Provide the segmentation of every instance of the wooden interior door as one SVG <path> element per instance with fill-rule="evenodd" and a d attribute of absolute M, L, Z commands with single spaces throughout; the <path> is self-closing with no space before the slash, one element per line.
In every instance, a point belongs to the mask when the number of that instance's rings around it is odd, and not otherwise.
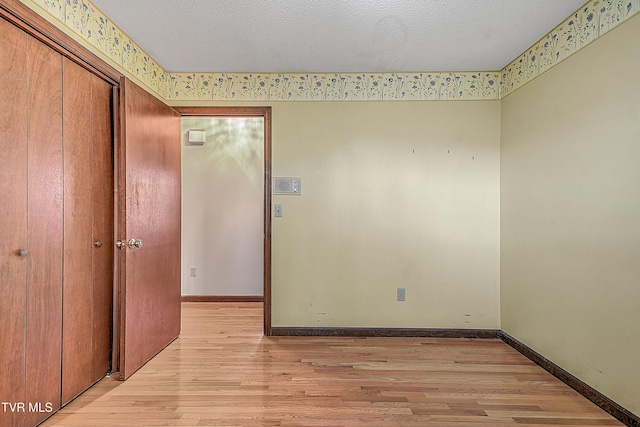
<path fill-rule="evenodd" d="M 27 121 L 26 108 L 27 104 L 26 67 L 27 37 L 25 33 L 3 19 L 0 19 L 0 153 L 0 218 L 0 269 L 2 276 L 0 287 L 0 347 L 2 354 L 2 363 L 0 363 L 0 400 L 6 402 L 25 402 L 25 368 L 24 364 L 26 313 L 26 285 L 27 257 L 20 255 L 20 251 L 27 248 Z M 8 426 L 21 426 L 24 414 L 10 410 L 0 413 L 1 424 Z"/>
<path fill-rule="evenodd" d="M 180 248 L 181 188 L 180 114 L 127 79 L 122 79 L 120 87 L 120 112 L 121 126 L 119 178 L 118 186 L 120 191 L 118 237 L 123 245 L 119 251 L 119 296 L 120 300 L 119 327 L 119 371 L 121 379 L 127 378 L 177 337 L 180 330 Z M 136 241 L 141 242 L 141 247 L 136 247 Z"/>

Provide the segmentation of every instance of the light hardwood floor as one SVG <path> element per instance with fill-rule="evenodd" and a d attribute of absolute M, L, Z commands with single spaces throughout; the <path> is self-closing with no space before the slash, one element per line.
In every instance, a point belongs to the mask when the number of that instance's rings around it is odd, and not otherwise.
<path fill-rule="evenodd" d="M 105 378 L 42 425 L 47 426 L 367 426 L 493 427 L 557 425 L 588 426 L 623 426 L 619 422 L 499 340 L 403 338 L 262 337 L 262 303 L 184 303 L 181 337 L 125 382 Z"/>

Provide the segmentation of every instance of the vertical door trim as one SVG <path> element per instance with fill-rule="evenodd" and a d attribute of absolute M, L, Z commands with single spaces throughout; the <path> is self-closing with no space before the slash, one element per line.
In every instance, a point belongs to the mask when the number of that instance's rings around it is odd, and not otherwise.
<path fill-rule="evenodd" d="M 126 216 L 121 212 L 124 208 L 120 200 L 120 192 L 124 185 L 120 182 L 124 176 L 124 170 L 121 139 L 120 136 L 121 123 L 120 110 L 120 95 L 121 85 L 115 85 L 113 91 L 112 103 L 113 141 L 113 159 L 114 177 L 113 181 L 114 187 L 113 191 L 114 199 L 114 231 L 113 240 L 114 244 L 112 248 L 114 252 L 113 257 L 114 261 L 113 272 L 113 305 L 112 328 L 112 342 L 111 371 L 114 378 L 119 379 L 120 373 L 120 315 L 122 310 L 121 303 L 121 276 L 126 271 L 124 267 L 124 257 L 121 258 L 121 251 L 117 248 L 115 244 L 124 234 L 121 221 Z"/>
<path fill-rule="evenodd" d="M 263 281 L 263 335 L 272 336 L 271 315 L 271 226 L 271 209 L 272 191 L 271 187 L 272 171 L 272 110 L 271 106 L 261 107 L 172 107 L 184 117 L 264 117 L 264 150 L 263 154 L 264 170 L 264 220 Z"/>

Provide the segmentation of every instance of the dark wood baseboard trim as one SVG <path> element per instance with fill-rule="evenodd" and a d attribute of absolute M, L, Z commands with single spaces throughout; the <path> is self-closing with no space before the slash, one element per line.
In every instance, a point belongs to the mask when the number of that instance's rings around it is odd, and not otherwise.
<path fill-rule="evenodd" d="M 557 365 L 524 344 L 502 331 L 500 331 L 498 335 L 501 340 L 550 373 L 564 383 L 575 390 L 596 405 L 626 425 L 632 427 L 640 427 L 640 418 L 629 411 Z"/>
<path fill-rule="evenodd" d="M 321 336 L 344 337 L 416 337 L 439 338 L 471 338 L 498 339 L 499 330 L 475 329 L 434 329 L 430 328 L 426 329 L 396 328 L 327 328 L 305 327 L 272 327 L 272 336 Z"/>
<path fill-rule="evenodd" d="M 186 295 L 181 297 L 181 302 L 263 302 L 264 300 L 263 296 L 196 296 Z"/>

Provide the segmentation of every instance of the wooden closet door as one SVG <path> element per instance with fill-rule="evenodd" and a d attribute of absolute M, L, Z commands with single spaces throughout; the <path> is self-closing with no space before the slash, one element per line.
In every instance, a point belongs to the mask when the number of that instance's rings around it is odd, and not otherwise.
<path fill-rule="evenodd" d="M 93 261 L 92 279 L 93 283 L 93 368 L 92 381 L 95 382 L 106 375 L 110 370 L 112 338 L 114 279 L 114 177 L 112 116 L 113 112 L 113 86 L 92 74 L 92 103 L 93 177 Z M 102 245 L 95 245 L 99 241 Z"/>
<path fill-rule="evenodd" d="M 93 331 L 92 329 L 93 311 L 92 256 L 93 252 L 92 212 L 92 150 L 91 107 L 92 103 L 91 88 L 91 76 L 89 72 L 65 58 L 64 63 L 64 136 L 64 247 L 63 308 L 62 395 L 62 403 L 66 404 L 92 384 Z"/>
<path fill-rule="evenodd" d="M 111 117 L 112 113 L 112 86 L 71 61 L 64 59 L 64 252 L 63 309 L 62 394 L 62 403 L 66 404 L 109 372 L 113 290 L 113 170 Z"/>
<path fill-rule="evenodd" d="M 113 171 L 112 86 L 59 54 L 0 17 L 0 210 L 0 264 L 2 275 L 0 294 L 0 401 L 10 405 L 0 411 L 0 426 L 33 426 L 42 421 L 61 406 L 61 395 L 67 402 L 109 372 L 113 292 Z M 61 370 L 63 366 L 74 373 L 63 381 Z M 63 338 L 63 317 L 67 327 Z M 63 313 L 63 295 L 67 302 Z"/>
<path fill-rule="evenodd" d="M 26 376 L 26 401 L 44 407 L 49 403 L 54 410 L 60 407 L 62 299 L 63 182 L 62 133 L 62 56 L 33 38 L 29 36 L 27 50 L 28 112 L 28 251 L 27 280 L 28 286 L 27 309 Z M 26 425 L 35 425 L 50 414 L 46 412 L 33 411 L 26 414 Z"/>
<path fill-rule="evenodd" d="M 2 351 L 2 363 L 0 363 L 0 402 L 25 402 L 25 375 L 24 362 L 26 315 L 26 276 L 28 257 L 20 256 L 19 251 L 27 248 L 27 171 L 26 58 L 27 34 L 0 18 L 0 201 L 0 262 L 0 270 L 2 274 L 2 282 L 0 286 L 0 347 Z M 4 426 L 17 426 L 22 425 L 24 417 L 23 413 L 9 411 L 0 413 L 0 423 Z"/>

